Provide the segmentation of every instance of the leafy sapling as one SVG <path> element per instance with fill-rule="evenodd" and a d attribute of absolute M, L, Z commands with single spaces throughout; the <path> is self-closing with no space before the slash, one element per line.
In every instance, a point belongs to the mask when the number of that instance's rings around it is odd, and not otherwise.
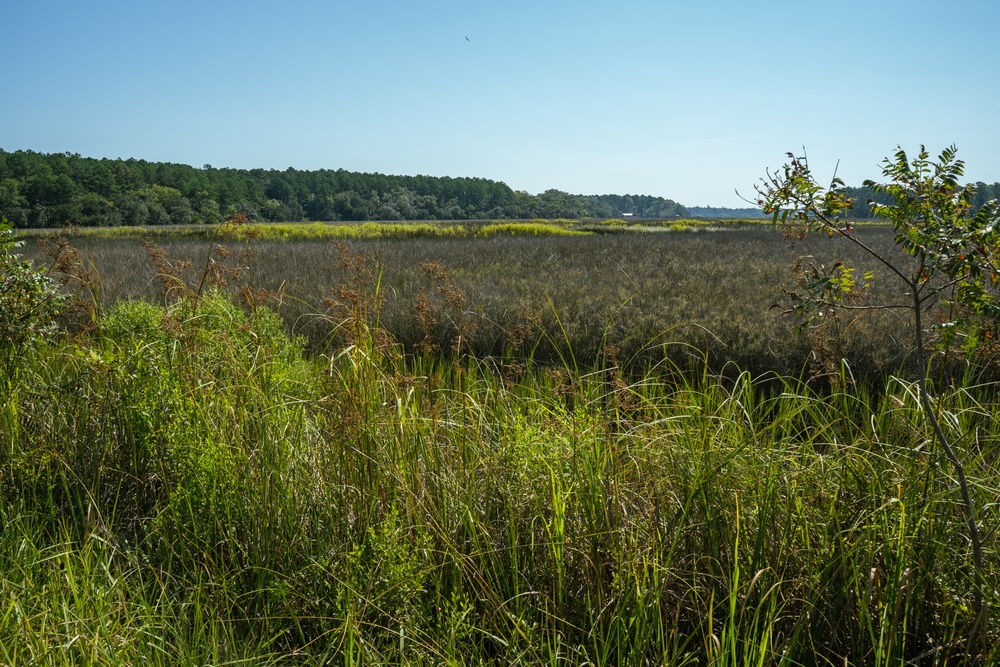
<path fill-rule="evenodd" d="M 788 154 L 790 161 L 779 172 L 769 172 L 757 187 L 757 203 L 776 223 L 793 226 L 804 233 L 815 232 L 845 238 L 871 257 L 904 286 L 905 298 L 898 303 L 853 304 L 844 299 L 855 287 L 855 270 L 838 261 L 831 270 L 813 268 L 792 296 L 792 310 L 805 324 L 816 319 L 823 310 L 900 309 L 909 314 L 915 339 L 914 350 L 921 371 L 915 379 L 922 411 L 939 445 L 955 472 L 975 567 L 974 608 L 976 615 L 969 646 L 975 646 L 977 632 L 986 625 L 988 607 L 983 605 L 984 573 L 982 544 L 965 468 L 938 417 L 928 390 L 929 355 L 935 346 L 946 350 L 959 343 L 970 354 L 1000 325 L 1000 207 L 995 200 L 974 209 L 975 186 L 958 184 L 965 168 L 952 145 L 933 160 L 923 146 L 912 162 L 901 148 L 883 162 L 884 183 L 867 181 L 863 184 L 892 203 L 869 203 L 873 217 L 892 223 L 896 243 L 911 259 L 885 254 L 864 238 L 849 217 L 855 203 L 847 196 L 844 184 L 836 175 L 827 188 L 820 185 L 811 172 L 806 158 Z M 934 326 L 937 335 L 930 339 L 926 325 L 928 311 L 937 308 L 945 319 Z M 865 283 L 873 278 L 866 273 Z"/>

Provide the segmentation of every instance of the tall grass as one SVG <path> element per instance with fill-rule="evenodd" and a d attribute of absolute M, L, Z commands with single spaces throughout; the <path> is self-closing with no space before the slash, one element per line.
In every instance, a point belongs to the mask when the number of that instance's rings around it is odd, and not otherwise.
<path fill-rule="evenodd" d="M 462 265 L 459 244 L 375 246 L 374 250 L 451 252 L 448 271 L 429 254 L 412 289 L 417 333 L 408 345 L 392 334 L 394 310 L 385 304 L 402 279 L 341 248 L 328 276 L 325 321 L 334 333 L 320 355 L 253 298 L 244 308 L 226 290 L 201 290 L 207 276 L 233 275 L 221 270 L 188 273 L 161 257 L 155 266 L 191 288 L 161 305 L 131 300 L 100 302 L 79 334 L 30 347 L 4 370 L 0 470 L 5 531 L 0 542 L 5 608 L 0 618 L 0 653 L 7 662 L 217 664 L 290 660 L 303 663 L 678 664 L 961 664 L 972 629 L 969 572 L 959 513 L 911 386 L 889 376 L 878 391 L 862 381 L 825 394 L 800 381 L 773 375 L 766 385 L 731 364 L 718 376 L 719 359 L 702 349 L 700 364 L 660 356 L 657 365 L 625 374 L 616 318 L 635 324 L 634 297 L 612 299 L 610 314 L 577 331 L 580 319 L 562 306 L 564 294 L 586 295 L 587 267 L 638 254 L 636 245 L 498 239 L 481 246 L 476 263 Z M 473 342 L 485 318 L 472 319 L 462 282 L 484 266 L 510 271 L 515 243 L 525 271 L 546 252 L 562 273 L 545 291 L 548 325 L 537 315 L 527 355 L 479 355 Z M 992 386 L 941 385 L 941 419 L 957 433 L 971 434 L 960 445 L 981 498 L 996 497 L 997 402 Z M 661 277 L 692 280 L 689 303 L 768 265 L 721 265 L 670 274 L 672 261 L 661 256 Z M 996 562 L 996 505 L 984 507 L 986 568 Z M 734 237 L 709 237 L 705 256 L 719 257 Z M 753 249 L 754 236 L 740 235 L 739 247 Z"/>
<path fill-rule="evenodd" d="M 794 282 L 787 242 L 765 228 L 684 234 L 629 234 L 606 236 L 494 236 L 474 238 L 407 238 L 357 239 L 346 241 L 352 253 L 361 254 L 381 267 L 385 289 L 378 314 L 379 326 L 410 351 L 430 342 L 439 349 L 449 349 L 461 335 L 465 348 L 480 358 L 513 356 L 558 364 L 570 354 L 587 366 L 598 362 L 604 349 L 616 348 L 619 362 L 641 369 L 668 359 L 673 364 L 698 368 L 707 352 L 712 369 L 720 372 L 729 361 L 755 374 L 772 371 L 790 376 L 830 374 L 830 358 L 848 357 L 856 377 L 876 381 L 908 364 L 912 333 L 888 312 L 843 324 L 835 353 L 794 334 L 782 311 L 782 286 Z M 339 250 L 328 241 L 258 239 L 251 269 L 254 285 L 268 290 L 274 297 L 270 303 L 291 328 L 309 338 L 312 349 L 322 351 L 332 335 L 331 319 L 316 314 L 325 312 L 331 289 L 344 279 Z M 138 239 L 83 239 L 76 241 L 81 259 L 101 276 L 101 298 L 106 307 L 121 299 L 138 298 L 163 301 L 159 282 Z M 167 238 L 159 241 L 169 257 L 192 266 L 183 278 L 196 283 L 209 249 L 209 241 Z M 461 309 L 448 304 L 440 293 L 441 281 L 422 269 L 428 264 L 439 265 L 466 302 Z M 851 252 L 835 239 L 819 242 L 812 252 L 819 258 Z M 891 248 L 890 231 L 879 240 Z M 862 258 L 847 257 L 867 270 Z"/>
<path fill-rule="evenodd" d="M 725 228 L 746 225 L 748 221 L 707 222 L 702 220 L 645 220 L 641 221 L 599 220 L 536 219 L 531 221 L 521 220 L 473 220 L 461 221 L 341 222 L 283 223 L 279 222 L 255 223 L 244 227 L 237 236 L 242 239 L 249 233 L 255 238 L 274 241 L 383 239 L 388 238 L 453 238 L 500 235 L 517 236 L 539 236 L 659 230 L 688 230 L 698 228 Z M 205 239 L 213 236 L 224 223 L 201 225 L 96 227 L 76 228 L 74 234 L 90 239 L 113 239 L 172 238 Z M 51 229 L 21 231 L 28 236 L 50 236 L 58 231 Z"/>
<path fill-rule="evenodd" d="M 314 664 L 871 665 L 995 663 L 1000 655 L 986 642 L 983 655 L 967 655 L 972 577 L 961 514 L 911 385 L 890 376 L 878 391 L 861 382 L 823 394 L 800 380 L 771 377 L 766 387 L 750 373 L 728 368 L 725 381 L 708 365 L 661 363 L 633 376 L 624 374 L 606 320 L 589 355 L 572 349 L 579 339 L 554 287 L 546 297 L 555 322 L 532 345 L 551 345 L 563 364 L 471 356 L 467 344 L 403 346 L 383 329 L 393 317 L 383 304 L 395 286 L 387 273 L 342 256 L 328 317 L 339 334 L 321 353 L 311 352 L 268 307 L 244 307 L 222 289 L 157 304 L 126 299 L 97 311 L 93 329 L 27 349 L 3 379 L 0 463 L 4 531 L 0 539 L 0 660 L 10 664 Z M 996 464 L 1000 437 L 996 393 L 991 386 L 940 386 L 942 421 L 969 437 L 958 443 L 980 498 L 1000 496 Z M 456 261 L 448 277 L 426 268 L 423 299 L 440 299 L 442 311 L 463 306 L 452 292 L 467 275 Z M 984 507 L 984 550 L 989 578 L 997 570 L 997 505 Z M 585 275 L 565 261 L 566 289 Z M 569 257 L 587 245 L 546 246 Z M 994 616 L 984 635 L 996 644 L 1000 630 Z M 993 579 L 988 581 L 987 604 L 996 604 Z M 702 278 L 703 295 L 718 284 Z"/>

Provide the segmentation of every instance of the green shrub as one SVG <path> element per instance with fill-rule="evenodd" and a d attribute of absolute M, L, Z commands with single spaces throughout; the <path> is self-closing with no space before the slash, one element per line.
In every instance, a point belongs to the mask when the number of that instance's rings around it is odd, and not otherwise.
<path fill-rule="evenodd" d="M 56 283 L 50 279 L 44 270 L 35 268 L 31 261 L 21 259 L 14 250 L 23 244 L 14 237 L 11 226 L 4 220 L 0 225 L 0 363 L 6 363 L 16 355 L 23 347 L 49 335 L 56 330 L 56 318 L 61 311 L 65 300 Z"/>

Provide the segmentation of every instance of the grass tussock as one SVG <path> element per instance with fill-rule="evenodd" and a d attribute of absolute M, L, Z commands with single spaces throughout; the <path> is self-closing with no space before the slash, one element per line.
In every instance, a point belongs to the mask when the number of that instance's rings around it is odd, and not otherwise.
<path fill-rule="evenodd" d="M 572 236 L 588 233 L 545 221 L 529 223 L 496 223 L 483 226 L 476 230 L 476 236 L 486 238 L 499 235 L 508 236 L 527 236 L 531 237 L 544 236 Z"/>
<path fill-rule="evenodd" d="M 858 381 L 831 392 L 786 376 L 758 382 L 751 373 L 672 364 L 669 357 L 628 375 L 608 330 L 587 363 L 553 295 L 556 364 L 542 364 L 528 355 L 478 356 L 473 342 L 483 321 L 472 317 L 462 271 L 424 261 L 414 304 L 421 339 L 405 346 L 382 325 L 393 286 L 385 271 L 342 245 L 321 313 L 333 332 L 319 352 L 253 295 L 257 277 L 215 245 L 189 268 L 167 253 L 153 257 L 165 285 L 181 285 L 156 302 L 128 299 L 96 306 L 74 334 L 42 338 L 5 356 L 0 417 L 0 600 L 0 664 L 322 664 L 863 665 L 996 663 L 1000 624 L 993 614 L 977 647 L 967 644 L 976 619 L 970 608 L 972 573 L 957 496 L 910 384 L 889 375 L 878 390 Z M 1000 424 L 995 386 L 940 383 L 934 400 L 948 429 L 969 435 L 957 443 L 979 498 L 997 498 Z M 988 605 L 996 605 L 997 506 L 987 501 L 982 509 Z"/>
<path fill-rule="evenodd" d="M 468 234 L 466 228 L 459 224 L 431 223 L 380 223 L 366 222 L 346 224 L 314 223 L 306 224 L 263 224 L 250 226 L 241 231 L 239 238 L 246 238 L 246 232 L 251 230 L 256 238 L 268 241 L 339 240 L 394 238 L 421 238 L 425 237 L 448 238 L 464 237 Z"/>

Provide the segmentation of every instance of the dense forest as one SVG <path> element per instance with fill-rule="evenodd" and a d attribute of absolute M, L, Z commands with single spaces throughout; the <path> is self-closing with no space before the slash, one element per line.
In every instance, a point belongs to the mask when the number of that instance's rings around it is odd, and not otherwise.
<path fill-rule="evenodd" d="M 453 220 L 457 219 L 606 218 L 629 216 L 638 218 L 711 217 L 747 217 L 761 214 L 755 209 L 731 209 L 711 207 L 686 207 L 666 198 L 641 195 L 576 195 L 552 189 L 537 195 L 512 189 L 504 183 L 481 178 L 398 176 L 331 170 L 249 170 L 153 162 L 137 159 L 96 159 L 68 153 L 46 154 L 30 151 L 0 152 L 0 216 L 19 228 L 55 227 L 70 222 L 82 226 L 158 225 L 216 223 L 239 211 L 252 220 L 278 221 Z M 881 197 L 869 189 L 850 187 L 847 192 L 857 203 L 856 218 L 870 217 L 866 201 Z M 1000 197 L 1000 183 L 978 183 L 976 206 Z"/>
<path fill-rule="evenodd" d="M 609 218 L 631 214 L 636 217 L 665 218 L 688 215 L 684 206 L 660 197 L 633 195 L 574 195 L 553 189 L 537 195 L 513 190 L 504 183 L 485 179 L 372 174 L 335 170 L 250 170 L 192 166 L 132 159 L 93 159 L 74 154 L 44 154 L 31 151 L 0 152 L 0 215 L 18 228 L 58 226 L 68 221 L 83 226 L 154 225 L 216 223 L 238 210 L 252 220 L 287 221 L 573 218 Z"/>

